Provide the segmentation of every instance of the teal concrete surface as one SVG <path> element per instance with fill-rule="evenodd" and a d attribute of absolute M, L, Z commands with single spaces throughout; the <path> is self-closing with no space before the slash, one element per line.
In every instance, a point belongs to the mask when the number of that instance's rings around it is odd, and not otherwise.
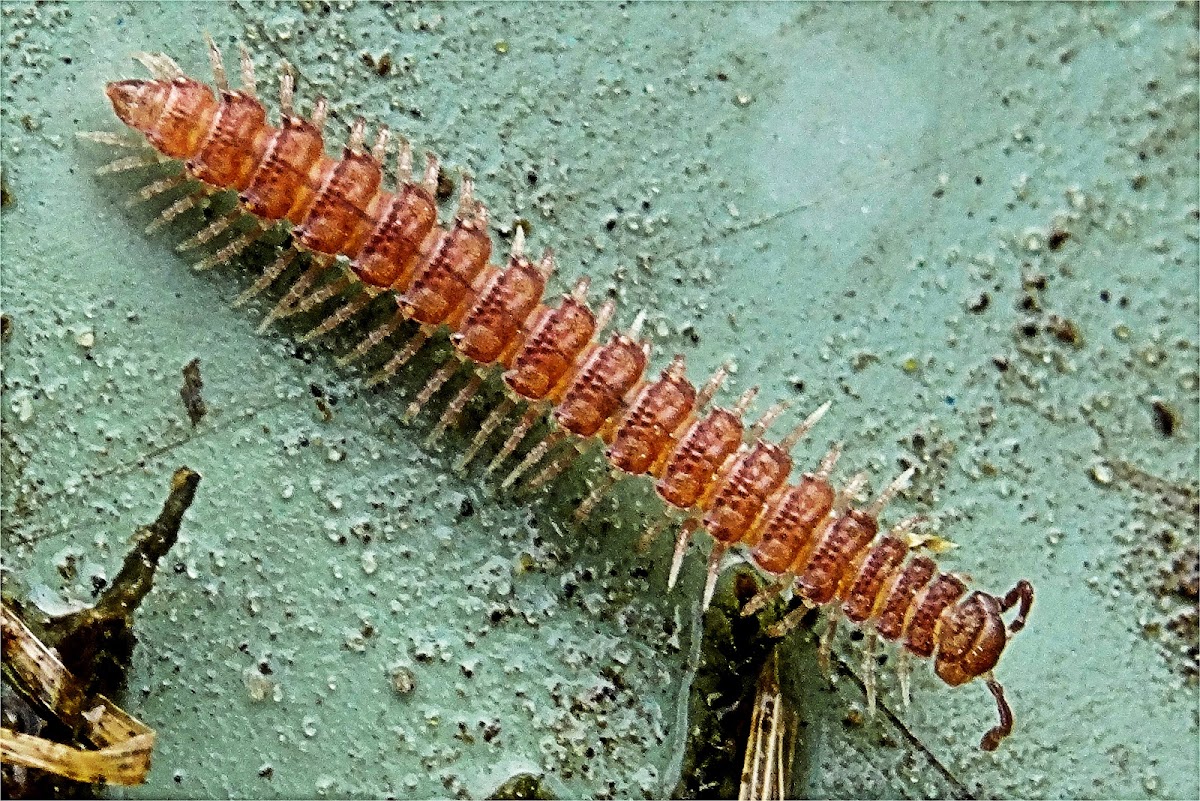
<path fill-rule="evenodd" d="M 704 557 L 694 552 L 674 593 L 665 593 L 668 542 L 639 555 L 633 546 L 659 507 L 643 486 L 625 486 L 581 527 L 569 515 L 598 462 L 584 462 L 536 498 L 505 493 L 482 470 L 450 471 L 472 432 L 451 432 L 441 450 L 423 445 L 433 414 L 403 427 L 403 408 L 444 356 L 444 340 L 379 393 L 361 390 L 361 370 L 337 368 L 332 357 L 365 334 L 361 326 L 315 349 L 296 346 L 297 326 L 254 334 L 274 295 L 248 310 L 228 306 L 272 256 L 266 245 L 215 271 L 196 274 L 174 246 L 203 224 L 197 211 L 149 237 L 142 231 L 165 202 L 126 209 L 124 200 L 148 175 L 93 176 L 114 155 L 75 132 L 117 129 L 102 90 L 105 81 L 144 74 L 129 53 L 163 50 L 207 78 L 202 33 L 248 46 L 270 102 L 282 58 L 296 65 L 302 109 L 319 93 L 330 98 L 332 147 L 358 114 L 475 176 L 499 244 L 523 218 L 535 252 L 552 245 L 559 257 L 558 292 L 583 275 L 620 303 L 619 325 L 646 309 L 657 369 L 680 351 L 697 381 L 727 358 L 737 366 L 722 400 L 761 385 L 760 410 L 778 398 L 793 403 L 778 430 L 827 399 L 834 408 L 796 453 L 800 471 L 843 441 L 839 480 L 865 469 L 876 489 L 911 462 L 921 471 L 884 518 L 926 515 L 927 529 L 958 544 L 940 561 L 997 594 L 1027 577 L 1038 589 L 1034 613 L 997 668 L 1016 714 L 1015 733 L 993 754 L 975 747 L 996 713 L 981 683 L 948 689 L 919 663 L 906 710 L 889 665 L 881 671 L 882 700 L 913 737 L 883 716 L 868 720 L 855 682 L 821 678 L 807 634 L 797 634 L 781 671 L 803 721 L 793 792 L 804 797 L 1198 797 L 1195 574 L 1197 454 L 1197 5 L 383 4 L 3 3 L 3 310 L 12 324 L 3 347 L 3 565 L 44 601 L 87 602 L 96 577 L 112 577 L 135 526 L 154 517 L 174 468 L 185 463 L 205 476 L 179 542 L 140 614 L 127 708 L 160 732 L 149 784 L 111 794 L 130 797 L 483 797 L 515 773 L 533 772 L 559 797 L 669 796 L 681 775 Z M 209 414 L 193 429 L 179 396 L 182 366 L 199 357 Z M 861 651 L 843 626 L 834 650 L 857 670 Z M 495 392 L 468 411 L 476 426 Z"/>

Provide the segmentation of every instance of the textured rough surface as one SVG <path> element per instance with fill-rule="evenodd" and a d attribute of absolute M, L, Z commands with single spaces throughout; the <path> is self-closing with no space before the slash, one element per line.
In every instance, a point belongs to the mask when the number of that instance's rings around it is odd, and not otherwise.
<path fill-rule="evenodd" d="M 807 410 L 832 397 L 835 407 L 795 455 L 813 465 L 833 439 L 847 442 L 841 477 L 867 468 L 876 487 L 913 461 L 921 472 L 887 517 L 919 512 L 960 547 L 942 560 L 997 593 L 1026 576 L 1039 591 L 1031 620 L 999 666 L 1017 717 L 1016 733 L 993 755 L 975 748 L 995 712 L 983 687 L 944 688 L 922 664 L 906 712 L 886 671 L 882 698 L 927 751 L 916 750 L 885 717 L 850 726 L 862 697 L 854 682 L 821 680 L 810 648 L 798 647 L 783 671 L 804 717 L 795 792 L 811 796 L 1197 796 L 1195 572 L 1197 386 L 1196 9 L 1195 5 L 810 6 L 358 6 L 318 2 L 295 5 L 3 5 L 3 563 L 50 596 L 84 599 L 117 568 L 129 532 L 155 508 L 163 477 L 184 462 L 206 477 L 167 570 L 142 609 L 128 708 L 161 732 L 151 782 L 133 796 L 483 796 L 517 774 L 541 775 L 547 791 L 574 796 L 663 796 L 678 783 L 703 561 L 693 554 L 675 594 L 664 594 L 667 543 L 640 557 L 632 547 L 657 507 L 642 488 L 621 491 L 580 528 L 567 523 L 588 474 L 582 464 L 539 499 L 506 496 L 479 472 L 456 478 L 449 468 L 470 437 L 454 432 L 441 454 L 420 444 L 431 422 L 397 425 L 405 404 L 439 360 L 433 352 L 380 392 L 368 393 L 321 348 L 296 347 L 285 329 L 255 337 L 256 312 L 227 306 L 271 255 L 263 247 L 218 272 L 196 275 L 173 247 L 202 223 L 198 212 L 147 238 L 141 230 L 156 210 L 121 206 L 137 177 L 93 178 L 108 152 L 73 138 L 77 130 L 114 129 L 102 82 L 141 74 L 129 50 L 165 51 L 207 77 L 201 33 L 249 44 L 265 88 L 281 56 L 296 64 L 303 103 L 322 92 L 332 101 L 331 133 L 361 112 L 475 175 L 501 247 L 517 218 L 560 254 L 560 287 L 587 273 L 621 302 L 620 324 L 645 307 L 660 369 L 671 352 L 686 352 L 694 379 L 731 357 L 738 366 L 724 399 L 754 384 Z M 201 358 L 206 416 L 193 428 L 179 396 L 184 365 Z M 858 646 L 843 635 L 836 650 L 857 666 Z"/>

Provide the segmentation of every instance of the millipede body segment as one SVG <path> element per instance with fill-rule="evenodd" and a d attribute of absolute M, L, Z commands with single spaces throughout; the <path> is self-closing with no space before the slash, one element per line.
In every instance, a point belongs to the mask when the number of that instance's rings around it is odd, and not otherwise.
<path fill-rule="evenodd" d="M 670 579 L 673 586 L 693 533 L 702 527 L 713 539 L 704 598 L 707 607 L 726 551 L 735 547 L 773 580 L 742 612 L 752 614 L 773 596 L 790 590 L 804 604 L 774 628 L 779 636 L 795 625 L 808 607 L 827 607 L 831 631 L 842 616 L 866 632 L 865 671 L 869 706 L 875 707 L 872 651 L 878 638 L 897 643 L 901 652 L 933 659 L 937 677 L 954 686 L 982 676 L 997 703 L 1001 721 L 984 736 L 980 747 L 991 751 L 1012 729 L 1012 716 L 993 671 L 1010 636 L 1022 628 L 1034 595 L 1024 580 L 1002 597 L 976 591 L 923 555 L 912 555 L 903 533 L 916 519 L 881 533 L 878 515 L 914 472 L 906 471 L 865 508 L 854 506 L 863 476 L 838 491 L 829 480 L 840 451 L 833 449 L 817 469 L 790 484 L 791 450 L 829 408 L 824 404 L 777 443 L 763 437 L 784 406 L 773 406 L 749 427 L 743 419 L 757 392 L 749 390 L 730 407 L 709 407 L 727 372 L 721 367 L 700 389 L 687 380 L 683 356 L 676 356 L 657 378 L 646 376 L 652 352 L 641 336 L 643 313 L 624 331 L 600 338 L 615 309 L 610 301 L 594 312 L 587 303 L 588 281 L 581 280 L 555 304 L 542 303 L 555 263 L 549 251 L 535 263 L 525 256 L 523 229 L 518 226 L 506 265 L 493 265 L 487 212 L 464 177 L 456 215 L 448 227 L 439 226 L 435 198 L 439 162 L 431 155 L 423 177 L 414 177 L 409 144 L 400 142 L 396 186 L 385 189 L 384 167 L 390 138 L 385 128 L 367 151 L 362 119 L 354 122 L 340 159 L 326 156 L 323 134 L 326 104 L 318 99 L 308 120 L 294 111 L 294 81 L 286 64 L 281 74 L 281 124 L 273 126 L 257 96 L 250 58 L 242 51 L 242 90 L 230 89 L 219 50 L 208 40 L 217 91 L 189 77 L 165 55 L 140 55 L 153 78 L 109 83 L 106 92 L 119 119 L 145 136 L 157 154 L 118 160 L 102 172 L 143 166 L 167 157 L 184 161 L 187 178 L 159 179 L 136 194 L 137 202 L 189 185 L 199 188 L 170 204 L 151 227 L 158 227 L 215 192 L 237 191 L 239 208 L 213 221 L 180 247 L 185 250 L 215 240 L 248 214 L 253 225 L 196 265 L 203 269 L 232 259 L 275 223 L 291 224 L 292 241 L 238 303 L 283 277 L 300 251 L 310 262 L 263 323 L 338 301 L 342 303 L 304 338 L 318 337 L 348 320 L 382 294 L 391 299 L 394 314 L 342 359 L 351 362 L 383 343 L 409 320 L 419 324 L 414 336 L 394 352 L 370 384 L 387 380 L 438 330 L 448 329 L 454 352 L 407 407 L 415 417 L 462 365 L 473 375 L 449 403 L 432 436 L 454 424 L 490 368 L 500 371 L 507 396 L 483 423 L 458 467 L 468 464 L 520 405 L 527 408 L 487 467 L 494 472 L 512 455 L 535 424 L 549 412 L 553 429 L 501 482 L 508 487 L 546 459 L 530 488 L 549 482 L 592 442 L 599 440 L 610 470 L 578 508 L 585 516 L 617 478 L 648 476 L 669 513 L 647 531 L 648 540 L 672 523 L 680 527 Z M 901 658 L 901 679 L 907 703 L 906 662 Z M 113 144 L 111 134 L 95 134 L 91 138 Z M 1016 607 L 1015 617 L 1007 625 L 1001 615 Z"/>

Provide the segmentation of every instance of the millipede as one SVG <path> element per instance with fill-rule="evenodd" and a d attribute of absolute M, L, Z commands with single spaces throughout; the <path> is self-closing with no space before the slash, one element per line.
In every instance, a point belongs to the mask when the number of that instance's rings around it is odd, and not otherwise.
<path fill-rule="evenodd" d="M 178 246 L 184 252 L 230 237 L 193 266 L 201 271 L 231 261 L 269 230 L 290 226 L 290 236 L 277 257 L 234 302 L 238 306 L 289 276 L 299 256 L 308 262 L 261 324 L 260 332 L 277 320 L 327 308 L 325 319 L 300 338 L 307 343 L 347 323 L 384 295 L 395 310 L 338 361 L 347 365 L 383 348 L 404 326 L 417 325 L 411 337 L 391 353 L 367 384 L 385 383 L 437 333 L 448 332 L 453 351 L 408 405 L 404 418 L 411 421 L 464 366 L 471 373 L 430 432 L 431 442 L 453 427 L 490 372 L 500 372 L 505 397 L 487 416 L 455 467 L 464 470 L 491 442 L 508 419 L 525 408 L 495 451 L 485 471 L 500 472 L 538 423 L 548 416 L 551 430 L 505 474 L 500 487 L 546 485 L 598 440 L 608 469 L 579 505 L 575 517 L 584 519 L 616 481 L 629 476 L 648 476 L 666 511 L 643 534 L 645 546 L 670 526 L 679 528 L 668 581 L 673 588 L 690 542 L 701 529 L 712 538 L 701 607 L 708 608 L 725 556 L 734 549 L 769 578 L 767 584 L 741 611 L 751 616 L 774 597 L 791 593 L 801 604 L 767 632 L 782 637 L 813 607 L 826 610 L 828 625 L 819 649 L 825 661 L 838 622 L 844 618 L 864 632 L 864 680 L 869 708 L 875 709 L 874 652 L 879 638 L 897 644 L 903 701 L 908 704 L 908 654 L 931 659 L 937 677 L 952 687 L 982 678 L 995 701 L 1000 721 L 979 742 L 989 752 L 1012 732 L 1013 716 L 993 670 L 1012 635 L 1024 627 L 1035 593 L 1024 579 L 1002 596 L 968 589 L 965 579 L 943 571 L 905 535 L 921 521 L 916 516 L 882 531 L 878 518 L 889 501 L 907 485 L 916 468 L 906 469 L 865 506 L 856 504 L 867 478 L 859 473 L 838 489 L 831 479 L 841 448 L 834 446 L 815 469 L 791 484 L 792 450 L 831 406 L 825 402 L 775 443 L 764 437 L 786 406 L 777 403 L 747 424 L 757 391 L 751 388 L 727 408 L 712 404 L 729 370 L 723 365 L 699 387 L 687 379 L 684 356 L 678 354 L 653 378 L 650 345 L 642 336 L 646 313 L 638 313 L 626 329 L 601 337 L 617 311 L 611 299 L 593 310 L 588 301 L 589 280 L 581 277 L 555 306 L 542 302 L 556 266 L 551 250 L 535 260 L 526 254 L 524 229 L 517 225 L 505 266 L 494 266 L 487 208 L 475 197 L 472 180 L 464 175 L 452 223 L 439 225 L 437 195 L 440 161 L 428 154 L 423 172 L 414 175 L 412 147 L 398 137 L 395 189 L 384 189 L 384 170 L 393 139 L 383 127 L 368 148 L 364 119 L 354 120 L 340 159 L 326 155 L 323 130 L 328 114 L 325 100 L 317 98 L 307 119 L 296 112 L 295 75 L 285 62 L 280 70 L 280 125 L 272 125 L 258 94 L 249 51 L 241 49 L 241 89 L 231 88 L 219 48 L 206 36 L 216 89 L 189 76 L 165 54 L 136 54 L 152 77 L 109 82 L 105 91 L 119 120 L 143 136 L 136 143 L 108 131 L 79 136 L 117 147 L 152 147 L 151 151 L 117 159 L 98 172 L 120 172 L 177 159 L 185 169 L 144 185 L 130 201 L 137 204 L 184 189 L 148 226 L 152 233 L 219 192 L 236 192 L 238 203 Z"/>

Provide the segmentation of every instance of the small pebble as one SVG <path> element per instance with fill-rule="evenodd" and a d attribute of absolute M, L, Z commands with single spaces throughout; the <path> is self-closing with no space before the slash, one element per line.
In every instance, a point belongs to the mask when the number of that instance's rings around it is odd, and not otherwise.
<path fill-rule="evenodd" d="M 415 675 L 409 668 L 403 665 L 394 665 L 390 671 L 390 680 L 393 691 L 398 695 L 403 696 L 410 694 L 414 691 L 416 684 Z"/>

